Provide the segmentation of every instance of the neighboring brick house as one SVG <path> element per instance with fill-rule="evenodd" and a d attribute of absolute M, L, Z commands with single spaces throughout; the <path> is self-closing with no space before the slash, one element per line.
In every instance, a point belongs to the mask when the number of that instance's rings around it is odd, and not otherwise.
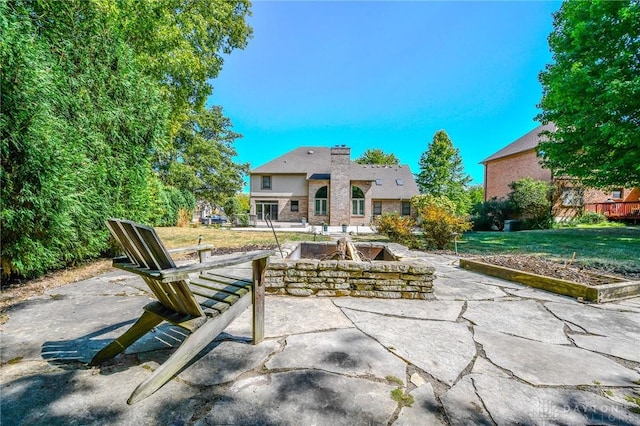
<path fill-rule="evenodd" d="M 401 214 L 415 216 L 410 201 L 411 197 L 419 194 L 418 188 L 410 169 L 405 165 L 361 165 L 350 160 L 350 147 L 342 145 L 330 148 L 322 147 L 302 147 L 291 151 L 250 171 L 250 212 L 259 221 L 264 220 L 268 213 L 272 221 L 291 222 L 307 222 L 312 225 L 320 225 L 325 223 L 331 226 L 350 225 L 369 225 L 375 215 L 395 211 Z"/>
<path fill-rule="evenodd" d="M 556 196 L 554 202 L 553 213 L 558 218 L 566 218 L 574 216 L 583 210 L 597 211 L 613 218 L 625 218 L 636 219 L 640 218 L 638 211 L 640 195 L 640 188 L 617 188 L 607 191 L 577 187 L 574 179 L 567 177 L 554 177 L 552 171 L 542 167 L 536 152 L 536 147 L 542 140 L 541 132 L 556 130 L 553 124 L 539 126 L 487 158 L 480 163 L 485 166 L 484 181 L 484 193 L 485 201 L 494 198 L 506 198 L 510 191 L 509 184 L 520 179 L 528 177 L 556 184 Z"/>

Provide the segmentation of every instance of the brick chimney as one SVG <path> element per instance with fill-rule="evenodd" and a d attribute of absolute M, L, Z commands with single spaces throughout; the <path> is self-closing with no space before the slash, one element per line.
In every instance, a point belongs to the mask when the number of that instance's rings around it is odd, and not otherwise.
<path fill-rule="evenodd" d="M 350 156 L 350 148 L 344 145 L 340 145 L 331 148 L 331 170 L 329 208 L 329 226 L 339 226 L 342 224 L 349 224 L 350 218 L 350 198 L 351 194 L 350 175 L 350 167 L 351 163 Z"/>

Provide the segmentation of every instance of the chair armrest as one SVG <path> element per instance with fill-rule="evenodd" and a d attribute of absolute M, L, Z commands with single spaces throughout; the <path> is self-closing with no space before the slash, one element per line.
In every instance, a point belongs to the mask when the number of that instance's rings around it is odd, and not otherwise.
<path fill-rule="evenodd" d="M 160 278 L 162 282 L 171 282 L 183 279 L 188 279 L 190 274 L 223 267 L 249 262 L 260 259 L 266 258 L 276 253 L 274 250 L 258 250 L 237 254 L 239 253 L 218 256 L 213 260 L 202 263 L 194 264 L 158 271 L 158 274 L 153 277 Z"/>
<path fill-rule="evenodd" d="M 211 250 L 215 247 L 211 244 L 203 244 L 201 245 L 191 246 L 187 247 L 170 249 L 171 250 L 167 250 L 170 254 L 186 252 L 196 252 L 207 250 Z"/>
<path fill-rule="evenodd" d="M 169 250 L 168 249 L 168 253 L 172 254 L 190 252 L 197 252 L 198 254 L 199 260 L 201 263 L 205 262 L 210 258 L 211 252 L 214 247 L 212 244 L 202 244 L 199 245 L 181 248 L 177 248 Z"/>

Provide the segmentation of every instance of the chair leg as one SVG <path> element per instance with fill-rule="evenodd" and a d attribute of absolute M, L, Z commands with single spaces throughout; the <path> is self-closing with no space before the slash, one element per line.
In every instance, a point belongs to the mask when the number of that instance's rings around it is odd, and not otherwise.
<path fill-rule="evenodd" d="M 252 299 L 253 307 L 253 318 L 252 322 L 253 338 L 253 344 L 256 345 L 260 343 L 264 338 L 264 321 L 265 299 L 265 291 L 264 276 L 267 260 L 268 259 L 264 258 L 262 259 L 254 260 L 252 264 L 253 274 Z"/>
<path fill-rule="evenodd" d="M 251 301 L 248 295 L 239 300 L 223 313 L 209 320 L 199 328 L 189 335 L 168 359 L 154 371 L 152 375 L 138 386 L 133 392 L 127 402 L 131 405 L 151 395 L 172 378 L 223 331 L 235 318 L 247 308 Z"/>
<path fill-rule="evenodd" d="M 89 364 L 91 366 L 97 366 L 119 354 L 145 334 L 163 321 L 160 317 L 148 311 L 144 311 L 141 317 L 137 320 L 135 324 L 129 328 L 126 332 L 101 350 L 95 355 Z"/>

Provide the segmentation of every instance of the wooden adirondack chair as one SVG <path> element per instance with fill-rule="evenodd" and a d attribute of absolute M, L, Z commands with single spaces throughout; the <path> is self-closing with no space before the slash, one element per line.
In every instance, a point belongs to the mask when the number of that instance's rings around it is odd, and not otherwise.
<path fill-rule="evenodd" d="M 113 266 L 141 276 L 158 300 L 147 304 L 142 315 L 130 329 L 95 355 L 89 365 L 96 366 L 116 356 L 164 320 L 187 330 L 191 333 L 167 360 L 147 379 L 135 389 L 127 402 L 133 404 L 152 394 L 173 377 L 224 330 L 231 322 L 249 306 L 253 303 L 253 343 L 258 344 L 264 337 L 264 291 L 263 274 L 268 258 L 274 252 L 267 250 L 256 251 L 216 257 L 214 261 L 201 258 L 201 263 L 177 267 L 153 228 L 125 220 L 110 219 L 106 223 L 112 235 L 124 250 L 125 256 L 114 259 Z M 216 273 L 216 269 L 252 261 L 253 279 L 244 279 Z M 201 273 L 197 279 L 190 279 L 190 275 Z"/>

